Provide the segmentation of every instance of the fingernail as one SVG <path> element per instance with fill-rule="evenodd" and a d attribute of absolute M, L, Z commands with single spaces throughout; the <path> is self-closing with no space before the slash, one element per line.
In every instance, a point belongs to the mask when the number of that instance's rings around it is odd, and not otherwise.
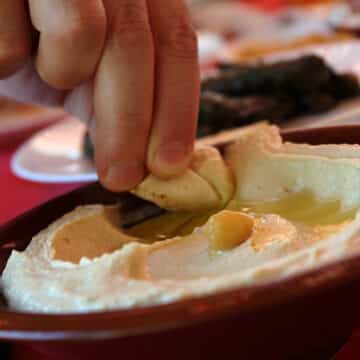
<path fill-rule="evenodd" d="M 137 162 L 120 162 L 111 164 L 107 170 L 106 174 L 104 178 L 104 183 L 107 188 L 113 191 L 117 192 L 131 190 L 142 181 L 144 174 L 144 167 L 141 163 Z"/>
<path fill-rule="evenodd" d="M 186 166 L 189 159 L 189 155 L 191 151 L 191 147 L 189 145 L 179 142 L 174 142 L 160 147 L 155 157 L 156 165 L 163 173 L 170 175 L 174 175 L 180 170 L 182 170 Z"/>

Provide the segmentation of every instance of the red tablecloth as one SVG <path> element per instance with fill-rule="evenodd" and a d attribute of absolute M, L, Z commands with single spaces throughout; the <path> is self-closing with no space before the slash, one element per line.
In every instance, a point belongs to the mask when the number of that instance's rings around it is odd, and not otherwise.
<path fill-rule="evenodd" d="M 10 163 L 11 155 L 19 144 L 20 143 L 12 143 L 14 144 L 0 145 L 0 225 L 27 210 L 43 202 L 79 186 L 81 184 L 40 184 L 20 179 L 13 175 L 10 169 Z"/>

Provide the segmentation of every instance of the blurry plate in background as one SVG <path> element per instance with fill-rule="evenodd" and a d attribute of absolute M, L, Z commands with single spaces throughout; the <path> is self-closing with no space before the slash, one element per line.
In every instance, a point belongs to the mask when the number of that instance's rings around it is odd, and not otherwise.
<path fill-rule="evenodd" d="M 350 40 L 332 44 L 328 44 L 304 47 L 304 48 L 291 51 L 281 52 L 267 57 L 263 60 L 270 62 L 274 62 L 287 59 L 293 59 L 305 55 L 314 54 L 320 56 L 337 72 L 351 72 L 360 78 L 360 40 Z"/>
<path fill-rule="evenodd" d="M 268 41 L 253 39 L 234 41 L 224 48 L 222 52 L 218 57 L 220 62 L 226 62 L 237 63 L 257 61 L 276 61 L 286 59 L 292 59 L 307 54 L 316 54 L 323 57 L 337 71 L 354 71 L 354 66 L 359 66 L 360 41 L 350 35 L 344 34 L 301 33 L 298 37 L 293 34 L 288 36 L 284 33 L 281 37 L 273 38 Z M 242 58 L 241 53 L 247 55 Z"/>
<path fill-rule="evenodd" d="M 255 7 L 237 2 L 232 1 L 214 2 L 211 3 L 205 2 L 200 3 L 192 8 L 192 14 L 193 22 L 196 28 L 199 29 L 216 33 L 222 36 L 227 36 L 231 34 L 235 34 L 241 36 L 261 32 L 266 28 L 270 34 L 277 25 L 276 20 L 273 16 L 257 9 Z"/>
<path fill-rule="evenodd" d="M 223 38 L 215 33 L 211 32 L 198 32 L 198 39 L 199 59 L 201 67 L 205 67 L 217 60 L 217 54 L 223 51 L 225 46 L 225 42 Z"/>
<path fill-rule="evenodd" d="M 287 39 L 296 36 L 318 33 L 324 34 L 333 31 L 326 20 L 330 11 L 321 9 L 320 15 L 317 7 L 311 7 L 311 10 L 295 6 L 287 7 L 271 12 L 267 12 L 251 5 L 232 1 L 223 1 L 210 3 L 205 2 L 193 8 L 193 21 L 197 29 L 213 32 L 231 39 L 245 40 L 250 39 L 259 39 L 272 40 L 286 37 Z"/>
<path fill-rule="evenodd" d="M 333 109 L 329 111 L 322 114 L 300 117 L 296 119 L 283 124 L 284 129 L 312 128 L 317 127 L 321 127 L 337 125 L 353 125 L 360 124 L 360 99 L 358 98 L 356 99 L 350 100 L 342 103 Z"/>
<path fill-rule="evenodd" d="M 31 132 L 45 126 L 62 118 L 64 118 L 65 114 L 63 110 L 58 108 L 47 108 L 31 104 L 20 103 L 1 96 L 0 99 L 0 141 L 2 144 L 16 141 L 22 138 Z"/>
<path fill-rule="evenodd" d="M 338 30 L 347 31 L 352 32 L 359 35 L 360 33 L 360 13 L 352 10 L 351 6 L 345 3 L 343 3 L 333 9 L 330 13 L 327 20 L 332 27 Z M 354 3 L 357 1 L 353 1 Z"/>
<path fill-rule="evenodd" d="M 13 172 L 18 176 L 24 179 L 38 182 L 51 183 L 65 183 L 93 181 L 97 179 L 95 168 L 91 160 L 84 156 L 82 149 L 83 138 L 86 131 L 86 126 L 74 117 L 68 116 L 66 119 L 45 129 L 40 131 L 23 144 L 15 153 L 11 161 L 11 167 Z"/>
<path fill-rule="evenodd" d="M 309 47 L 317 46 L 321 46 L 329 44 L 333 45 L 344 42 L 355 41 L 355 39 L 352 35 L 343 33 L 333 34 L 317 32 L 311 33 L 299 33 L 297 34 L 293 32 L 288 33 L 284 32 L 281 36 L 270 39 L 272 40 L 256 39 L 249 39 L 231 42 L 231 44 L 224 48 L 223 56 L 220 55 L 220 61 L 226 61 L 240 63 L 250 63 L 256 61 L 263 60 L 270 56 L 274 56 L 291 51 L 301 51 Z"/>

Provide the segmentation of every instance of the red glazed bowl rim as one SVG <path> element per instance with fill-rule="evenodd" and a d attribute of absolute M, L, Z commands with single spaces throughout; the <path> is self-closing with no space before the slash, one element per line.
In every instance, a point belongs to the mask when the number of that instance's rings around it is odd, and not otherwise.
<path fill-rule="evenodd" d="M 157 305 L 126 310 L 114 310 L 98 312 L 75 314 L 49 314 L 27 313 L 18 312 L 6 309 L 0 309 L 0 339 L 7 340 L 96 340 L 123 337 L 151 333 L 213 320 L 230 317 L 235 314 L 243 314 L 255 313 L 261 309 L 268 308 L 278 304 L 286 303 L 298 298 L 310 296 L 346 284 L 350 284 L 356 280 L 360 279 L 360 253 L 358 253 L 310 270 L 278 280 L 255 285 L 242 287 L 196 298 L 182 300 L 164 305 Z M 282 134 L 285 140 L 300 142 L 304 139 L 309 143 L 354 142 L 355 138 L 360 138 L 360 125 L 347 125 L 284 131 Z M 0 234 L 13 225 L 16 221 L 0 228 Z M 70 194 L 78 192 L 79 188 Z M 319 141 L 321 137 L 325 142 Z"/>

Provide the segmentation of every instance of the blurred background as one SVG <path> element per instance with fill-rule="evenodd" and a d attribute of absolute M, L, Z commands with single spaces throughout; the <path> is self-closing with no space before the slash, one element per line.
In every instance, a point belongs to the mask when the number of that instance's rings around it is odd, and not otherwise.
<path fill-rule="evenodd" d="M 194 24 L 199 33 L 200 57 L 204 71 L 218 60 L 229 59 L 241 62 L 257 59 L 278 52 L 328 42 L 335 42 L 349 39 L 356 36 L 358 29 L 353 10 L 360 8 L 360 1 L 322 0 L 187 0 L 192 12 Z M 0 134 L 9 128 L 21 127 L 22 129 L 28 122 L 28 127 L 33 126 L 38 122 L 41 127 L 49 121 L 58 119 L 60 114 L 58 109 L 44 114 L 43 109 L 38 106 L 23 105 L 2 96 L 0 90 Z M 48 117 L 47 122 L 43 117 Z"/>
<path fill-rule="evenodd" d="M 360 116 L 359 84 L 360 72 L 360 30 L 359 1 L 321 0 L 188 0 L 194 24 L 197 31 L 202 79 L 198 137 L 208 136 L 221 131 L 230 130 L 258 121 L 267 120 L 285 128 L 320 126 L 359 122 Z M 92 158 L 93 152 L 84 124 L 59 108 L 45 108 L 36 104 L 25 104 L 14 101 L 2 95 L 6 93 L 6 83 L 0 80 L 0 184 L 11 196 L 11 202 L 0 202 L 0 224 L 37 204 L 97 178 Z"/>

